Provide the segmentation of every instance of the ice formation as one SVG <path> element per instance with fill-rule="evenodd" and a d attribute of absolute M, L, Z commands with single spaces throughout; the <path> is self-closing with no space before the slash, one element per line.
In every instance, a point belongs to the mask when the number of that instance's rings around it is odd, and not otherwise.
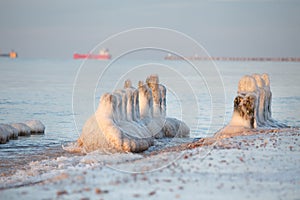
<path fill-rule="evenodd" d="M 7 142 L 11 139 L 17 139 L 18 137 L 18 130 L 11 126 L 6 124 L 0 124 L 0 144 L 5 144 Z"/>
<path fill-rule="evenodd" d="M 25 123 L 30 129 L 30 133 L 33 134 L 43 134 L 45 130 L 45 126 L 44 125 L 41 121 L 37 120 L 28 120 L 30 121 L 26 121 Z"/>
<path fill-rule="evenodd" d="M 267 128 L 284 128 L 289 127 L 284 124 L 278 122 L 272 118 L 271 108 L 272 94 L 270 88 L 270 82 L 268 74 L 261 74 L 246 75 L 241 78 L 238 84 L 238 88 L 237 95 L 234 100 L 234 108 L 232 118 L 229 124 L 218 132 L 216 133 L 215 137 L 228 137 L 241 134 L 241 133 L 252 129 Z"/>
<path fill-rule="evenodd" d="M 13 123 L 9 125 L 11 126 L 18 130 L 18 135 L 21 136 L 30 136 L 31 132 L 31 131 L 30 127 L 23 123 Z"/>
<path fill-rule="evenodd" d="M 189 135 L 189 127 L 183 122 L 177 119 L 166 117 L 166 87 L 159 83 L 159 79 L 157 75 L 151 75 L 146 79 L 146 83 L 139 81 L 137 89 L 133 87 L 130 80 L 125 81 L 124 89 L 115 91 L 112 93 L 106 93 L 102 95 L 96 112 L 87 120 L 82 129 L 82 133 L 76 144 L 86 152 L 90 152 L 95 150 L 99 150 L 113 152 L 140 152 L 146 150 L 153 145 L 154 138 L 171 137 L 185 137 Z"/>
<path fill-rule="evenodd" d="M 0 144 L 3 144 L 7 142 L 11 139 L 17 139 L 19 135 L 20 136 L 29 136 L 32 134 L 43 134 L 45 130 L 45 126 L 43 125 L 41 121 L 37 120 L 29 120 L 31 121 L 27 121 L 24 123 L 20 123 L 4 124 L 0 124 Z"/>

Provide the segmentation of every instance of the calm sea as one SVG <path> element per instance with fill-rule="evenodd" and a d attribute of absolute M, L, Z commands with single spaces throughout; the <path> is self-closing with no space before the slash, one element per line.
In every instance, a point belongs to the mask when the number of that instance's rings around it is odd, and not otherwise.
<path fill-rule="evenodd" d="M 184 120 L 191 128 L 191 137 L 199 137 L 212 134 L 230 120 L 232 112 L 233 100 L 235 96 L 239 79 L 245 74 L 262 73 L 269 73 L 271 81 L 271 89 L 273 94 L 272 109 L 274 118 L 291 126 L 300 126 L 300 63 L 284 62 L 218 62 L 209 64 L 198 62 L 201 67 L 196 70 L 191 64 L 178 61 L 172 61 L 158 60 L 154 62 L 146 60 L 126 60 L 125 62 L 93 61 L 84 62 L 79 60 L 65 60 L 19 59 L 12 60 L 0 58 L 0 123 L 23 122 L 30 119 L 37 119 L 42 121 L 46 127 L 45 135 L 36 135 L 29 137 L 21 137 L 17 140 L 12 140 L 5 144 L 0 144 L 0 174 L 6 173 L 11 166 L 18 165 L 23 165 L 32 161 L 46 159 L 61 155 L 68 155 L 60 146 L 77 140 L 85 120 L 92 114 L 102 93 L 121 88 L 124 80 L 130 76 L 135 87 L 138 80 L 144 80 L 148 74 L 159 74 L 161 83 L 166 85 L 168 89 L 167 100 L 167 115 Z M 211 67 L 216 67 L 217 71 L 213 73 L 204 73 Z"/>

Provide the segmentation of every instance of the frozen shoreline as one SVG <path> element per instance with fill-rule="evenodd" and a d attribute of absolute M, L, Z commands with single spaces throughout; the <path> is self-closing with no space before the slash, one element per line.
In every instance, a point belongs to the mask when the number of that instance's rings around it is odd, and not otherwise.
<path fill-rule="evenodd" d="M 66 157 L 62 156 L 55 159 L 33 162 L 11 177 L 1 177 L 1 188 L 6 187 L 11 189 L 1 189 L 0 194 L 1 199 L 19 199 L 20 195 L 25 199 L 46 199 L 61 198 L 76 199 L 85 198 L 120 199 L 124 198 L 135 199 L 143 199 L 147 198 L 160 199 L 170 198 L 181 199 L 201 198 L 206 199 L 295 199 L 300 196 L 300 171 L 299 167 L 300 161 L 300 143 L 299 139 L 300 133 L 299 129 L 291 129 L 291 131 L 258 135 L 244 136 L 227 139 L 220 144 L 187 150 L 167 152 L 150 156 L 144 156 L 140 154 L 131 154 L 101 155 L 96 152 L 82 156 Z M 25 184 L 21 187 L 13 187 L 15 186 Z M 129 173 L 124 171 L 135 172 L 139 173 Z"/>
<path fill-rule="evenodd" d="M 64 154 L 60 145 L 72 141 L 78 136 L 74 127 L 70 103 L 73 79 L 77 73 L 73 62 L 59 62 L 34 60 L 25 62 L 21 61 L 3 63 L 3 71 L 1 75 L 3 98 L 1 98 L 3 116 L 2 123 L 13 121 L 21 121 L 25 119 L 38 118 L 47 123 L 47 133 L 42 136 L 36 136 L 26 137 L 21 140 L 14 140 L 2 146 L 1 164 L 8 160 L 8 165 L 19 166 L 16 174 L 0 175 L 0 199 L 33 199 L 79 199 L 83 198 L 98 199 L 143 199 L 147 198 L 158 199 L 198 199 L 296 199 L 300 196 L 299 187 L 300 183 L 299 170 L 300 161 L 299 138 L 299 133 L 280 132 L 278 137 L 274 138 L 274 134 L 245 136 L 236 138 L 236 142 L 215 149 L 203 148 L 153 155 L 145 157 L 141 154 L 127 154 L 105 155 L 95 152 L 84 156 Z M 232 112 L 232 100 L 236 95 L 236 84 L 242 75 L 247 74 L 268 72 L 272 78 L 272 90 L 274 94 L 274 100 L 272 105 L 274 118 L 291 126 L 299 126 L 299 63 L 237 62 L 218 62 L 226 91 L 226 118 L 230 119 Z M 195 105 L 201 102 L 202 108 L 200 118 L 187 118 L 191 125 L 194 119 L 201 121 L 199 127 L 191 126 L 194 131 L 192 137 L 199 137 L 206 136 L 207 127 L 216 127 L 222 124 L 211 124 L 209 116 L 202 113 L 209 113 L 209 99 L 201 80 L 196 76 L 183 64 L 174 62 L 174 67 L 183 71 L 194 88 L 200 88 L 196 94 L 200 97 L 199 101 L 193 102 L 189 96 L 183 101 L 185 106 Z M 153 172 L 133 174 L 119 171 L 109 168 L 112 166 L 123 169 L 147 170 L 162 164 L 162 162 L 175 161 L 170 166 Z M 178 87 L 177 78 L 170 76 L 169 70 L 164 82 L 174 83 L 179 92 L 183 90 L 183 97 L 190 93 L 182 87 Z M 129 62 L 115 67 L 127 71 L 140 62 Z M 105 88 L 115 83 L 117 75 L 112 72 L 112 76 L 107 76 Z M 169 103 L 171 108 L 176 108 L 177 104 L 173 101 Z M 169 115 L 177 116 L 175 111 Z M 41 157 L 36 158 L 37 151 Z M 18 79 L 18 84 L 13 80 Z M 177 109 L 168 109 L 172 111 Z M 210 151 L 209 155 L 204 157 Z"/>

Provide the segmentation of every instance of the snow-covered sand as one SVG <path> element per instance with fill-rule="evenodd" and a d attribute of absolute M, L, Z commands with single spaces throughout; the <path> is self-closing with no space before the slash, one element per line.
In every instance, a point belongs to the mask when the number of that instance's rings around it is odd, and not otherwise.
<path fill-rule="evenodd" d="M 300 154 L 299 129 L 282 129 L 282 131 L 270 133 L 224 139 L 213 145 L 181 151 L 172 151 L 149 156 L 148 154 L 126 154 L 102 155 L 97 151 L 83 156 L 61 157 L 49 160 L 34 162 L 20 170 L 11 177 L 1 177 L 0 199 L 19 199 L 21 195 L 23 199 L 146 199 L 164 199 L 168 198 L 179 199 L 297 199 L 300 195 L 300 170 L 299 166 L 300 160 Z"/>

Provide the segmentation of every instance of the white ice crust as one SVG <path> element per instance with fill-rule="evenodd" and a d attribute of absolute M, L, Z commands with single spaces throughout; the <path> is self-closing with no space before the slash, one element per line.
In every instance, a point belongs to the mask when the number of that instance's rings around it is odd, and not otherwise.
<path fill-rule="evenodd" d="M 154 138 L 171 137 L 188 137 L 190 129 L 185 123 L 177 119 L 166 117 L 166 87 L 159 83 L 159 79 L 157 75 L 151 75 L 146 79 L 146 83 L 140 81 L 138 84 L 138 88 L 134 88 L 130 80 L 125 81 L 124 88 L 125 89 L 117 90 L 111 93 L 106 93 L 102 95 L 96 112 L 88 119 L 83 128 L 82 133 L 77 142 L 77 146 L 80 151 L 91 152 L 91 151 L 100 150 L 112 152 L 140 152 L 146 150 L 153 145 Z"/>
<path fill-rule="evenodd" d="M 238 135 L 244 132 L 252 129 L 267 128 L 284 128 L 289 127 L 273 119 L 271 109 L 272 94 L 270 88 L 270 80 L 268 74 L 264 73 L 265 74 L 260 74 L 246 75 L 241 78 L 238 84 L 238 88 L 237 95 L 234 101 L 234 109 L 233 113 L 232 118 L 228 125 L 215 134 L 218 137 L 226 137 Z"/>
<path fill-rule="evenodd" d="M 17 139 L 19 135 L 20 136 L 29 136 L 32 134 L 43 134 L 45 130 L 45 127 L 41 121 L 37 120 L 30 120 L 23 123 L 18 123 L 4 124 L 0 124 L 0 144 L 3 144 L 7 142 L 11 139 Z"/>

